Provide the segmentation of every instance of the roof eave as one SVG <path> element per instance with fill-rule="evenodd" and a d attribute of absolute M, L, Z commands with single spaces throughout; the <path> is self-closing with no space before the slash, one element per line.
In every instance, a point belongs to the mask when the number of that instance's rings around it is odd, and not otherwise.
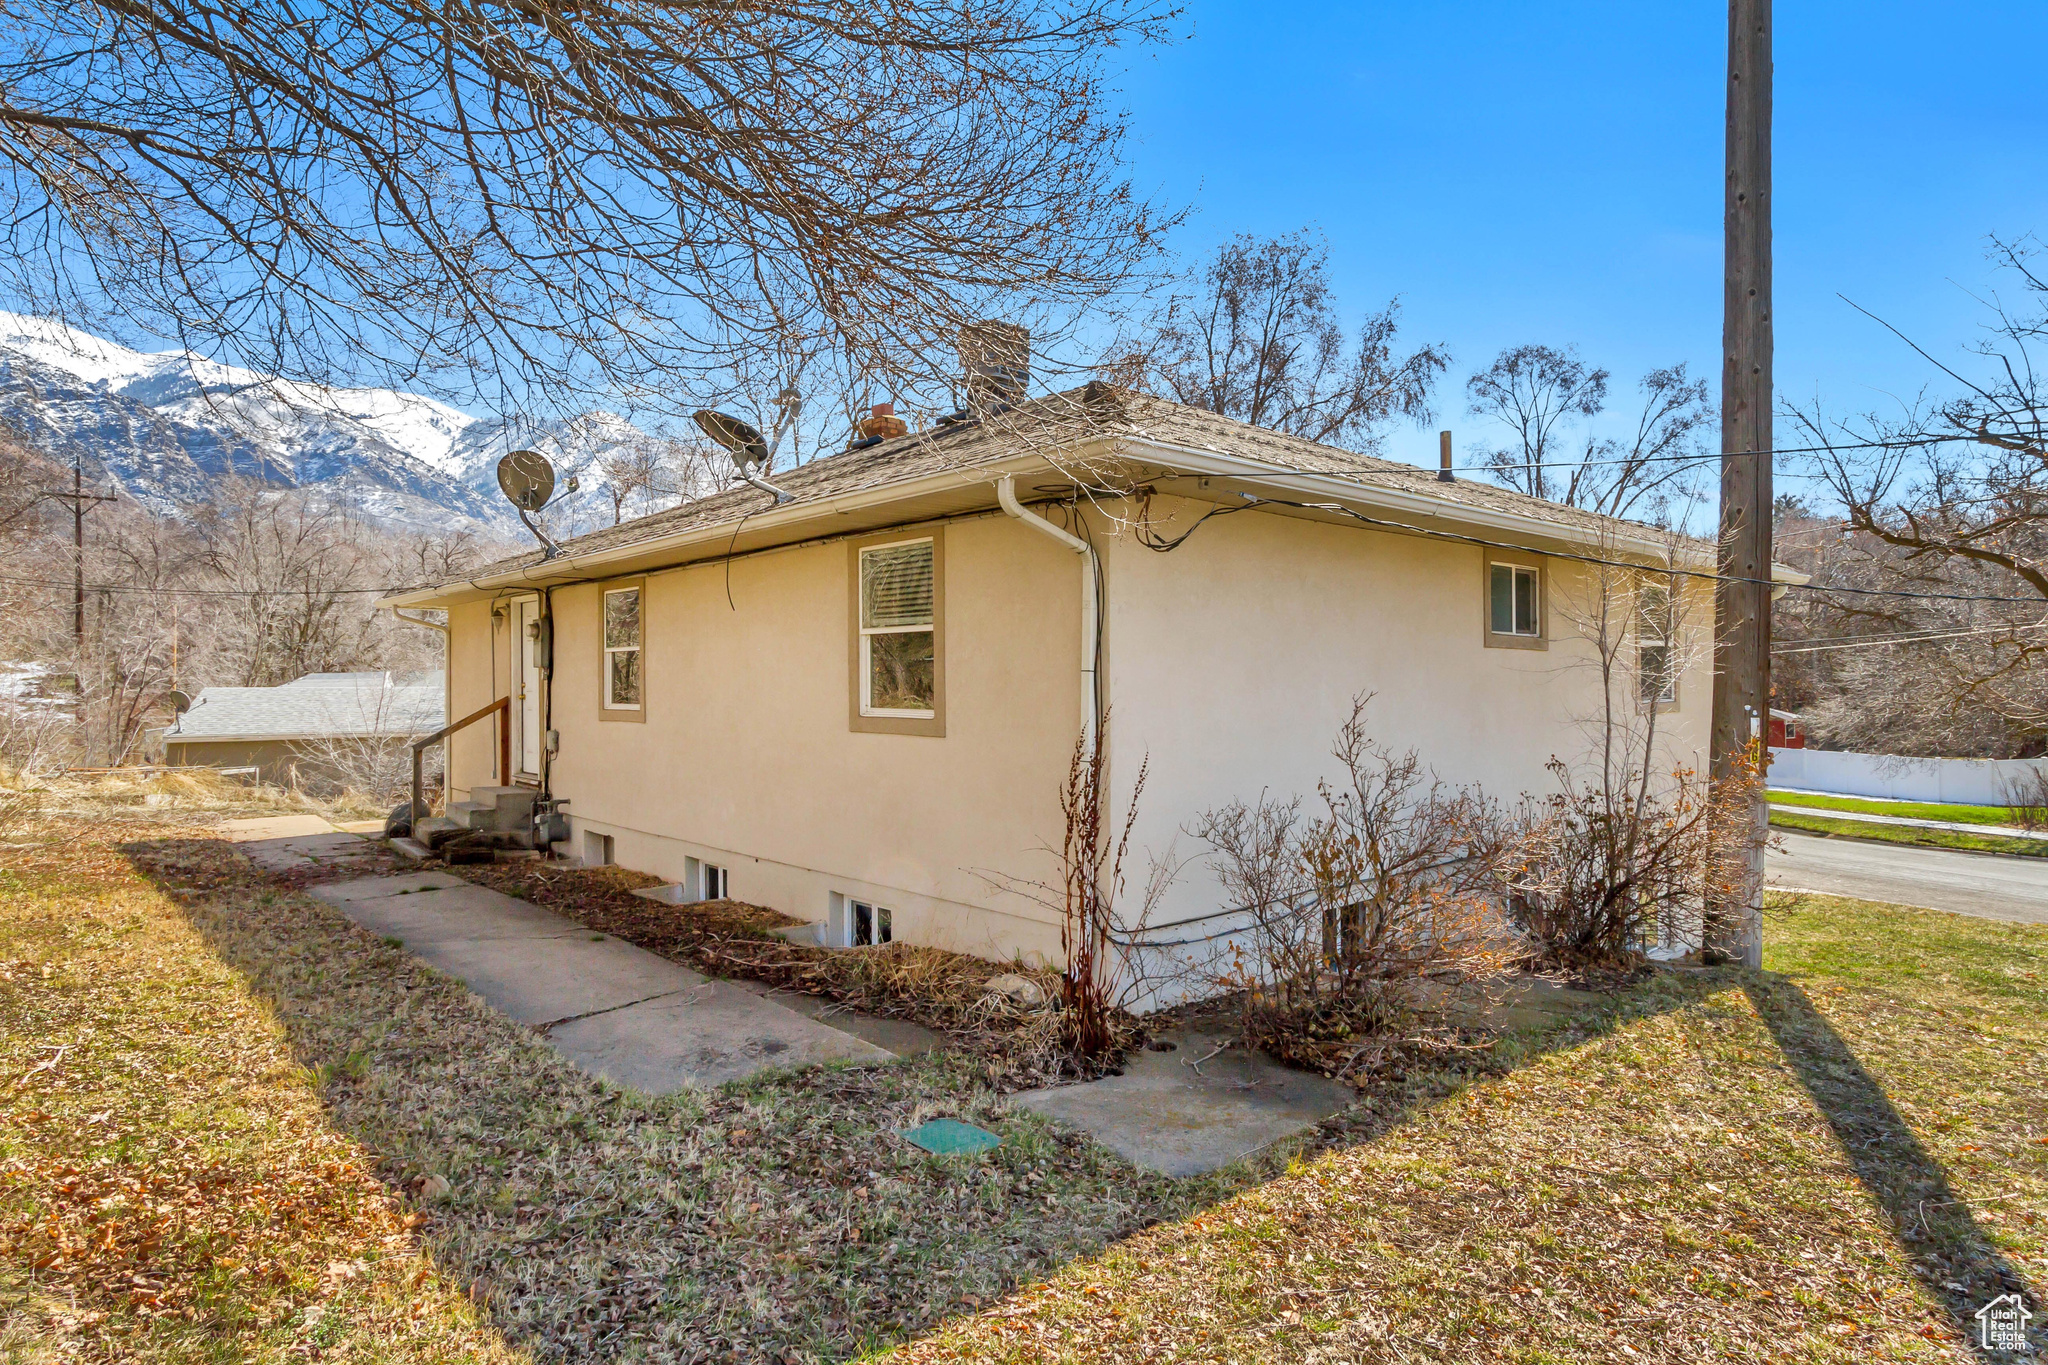
<path fill-rule="evenodd" d="M 1259 460 L 1187 446 L 1138 432 L 1110 432 L 1088 445 L 1113 447 L 1119 456 L 1320 499 L 1335 500 L 1392 514 L 1576 547 L 1598 547 L 1657 563 L 1669 563 L 1675 546 L 1686 542 L 1610 521 L 1607 528 L 1581 526 L 1372 483 L 1369 470 L 1352 475 L 1281 468 Z M 585 554 L 567 554 L 496 574 L 398 593 L 379 599 L 379 607 L 435 607 L 488 597 L 504 590 L 555 585 L 598 577 L 611 565 L 731 539 L 734 527 L 729 520 L 700 525 Z M 1095 453 L 1085 448 L 1063 452 L 1025 452 L 905 481 L 749 514 L 744 521 L 753 532 L 797 531 L 813 523 L 974 484 L 992 485 L 1001 474 L 1059 467 L 1061 454 L 1081 462 Z M 1801 583 L 1796 570 L 1774 564 L 1774 580 Z M 1434 528 L 1420 525 L 1414 529 L 1425 536 Z"/>
<path fill-rule="evenodd" d="M 492 575 L 393 594 L 377 600 L 378 607 L 436 607 L 490 596 L 502 590 L 563 584 L 598 577 L 609 566 L 662 553 L 729 540 L 735 531 L 732 520 L 699 525 L 582 555 L 566 554 Z M 774 508 L 744 517 L 748 530 L 759 533 L 799 530 L 817 522 L 935 493 L 984 483 L 991 487 L 990 502 L 994 506 L 993 484 L 999 476 L 1053 466 L 1054 458 L 1048 453 L 1026 453 L 1003 457 L 906 481 Z"/>
<path fill-rule="evenodd" d="M 1594 529 L 1408 491 L 1370 482 L 1369 470 L 1355 476 L 1278 468 L 1260 461 L 1176 444 L 1148 436 L 1131 440 L 1129 444 L 1155 450 L 1195 472 L 1368 506 L 1383 511 L 1510 534 L 1578 545 L 1604 546 L 1664 562 L 1672 549 L 1667 539 L 1650 534 L 1618 533 L 1603 536 Z M 1415 528 L 1426 534 L 1432 527 Z M 1615 520 L 1615 528 L 1628 525 Z"/>

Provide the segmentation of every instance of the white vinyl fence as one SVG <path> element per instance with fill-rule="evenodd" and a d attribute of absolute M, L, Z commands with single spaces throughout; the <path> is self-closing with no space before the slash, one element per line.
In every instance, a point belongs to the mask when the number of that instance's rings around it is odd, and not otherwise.
<path fill-rule="evenodd" d="M 1810 749 L 1772 748 L 1768 779 L 1769 787 L 1902 800 L 1987 805 L 2005 805 L 2007 780 L 2024 779 L 2045 761 L 1920 758 Z"/>

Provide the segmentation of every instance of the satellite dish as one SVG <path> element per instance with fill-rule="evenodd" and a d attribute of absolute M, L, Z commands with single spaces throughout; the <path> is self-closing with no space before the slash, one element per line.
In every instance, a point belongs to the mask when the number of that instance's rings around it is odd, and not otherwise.
<path fill-rule="evenodd" d="M 497 478 L 500 488 L 511 503 L 522 512 L 536 512 L 544 506 L 553 494 L 555 481 L 554 471 L 549 461 L 535 450 L 523 449 L 510 452 L 497 463 Z"/>
<path fill-rule="evenodd" d="M 692 418 L 706 436 L 729 451 L 744 474 L 751 466 L 765 464 L 769 456 L 767 444 L 761 433 L 751 425 L 727 414 L 699 409 Z"/>
<path fill-rule="evenodd" d="M 182 690 L 173 690 L 166 696 L 173 709 L 175 715 L 182 715 L 191 709 L 194 700 Z"/>

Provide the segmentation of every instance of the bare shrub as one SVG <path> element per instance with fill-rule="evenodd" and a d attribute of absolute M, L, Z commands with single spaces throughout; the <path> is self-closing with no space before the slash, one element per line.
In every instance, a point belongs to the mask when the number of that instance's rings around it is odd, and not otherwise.
<path fill-rule="evenodd" d="M 1220 882 L 1249 925 L 1232 948 L 1219 984 L 1242 992 L 1246 1033 L 1254 1041 L 1387 1029 L 1425 1006 L 1442 987 L 1497 976 L 1525 952 L 1492 900 L 1502 828 L 1498 812 L 1477 788 L 1448 788 L 1425 769 L 1415 751 L 1397 752 L 1371 738 L 1365 722 L 1370 694 L 1358 696 L 1332 750 L 1344 776 L 1318 785 L 1319 814 L 1306 815 L 1301 797 L 1234 802 L 1199 816 L 1192 832 L 1214 852 Z"/>
<path fill-rule="evenodd" d="M 1060 987 L 1062 1042 L 1081 1059 L 1100 1057 L 1119 1046 L 1111 1015 L 1122 1003 L 1124 977 L 1109 938 L 1120 931 L 1115 907 L 1125 885 L 1124 863 L 1149 765 L 1140 764 L 1120 832 L 1111 827 L 1105 810 L 1104 765 L 1107 716 L 1092 736 L 1078 737 L 1061 801 L 1065 832 L 1060 856 L 1063 966 Z"/>
<path fill-rule="evenodd" d="M 0 691 L 0 766 L 21 773 L 33 773 L 57 766 L 75 745 L 77 724 L 72 710 L 50 698 L 20 695 L 24 688 L 11 695 Z M 0 684 L 12 680 L 0 677 Z"/>
<path fill-rule="evenodd" d="M 1653 946 L 1697 943 L 1703 931 L 1703 909 L 1712 860 L 1714 822 L 1707 779 L 1692 770 L 1678 769 L 1661 781 L 1647 771 L 1628 773 L 1620 790 L 1600 782 L 1576 779 L 1566 763 L 1554 759 L 1549 766 L 1560 787 L 1557 793 L 1525 801 L 1513 855 L 1503 871 L 1510 912 L 1551 963 L 1570 966 L 1618 962 Z"/>
<path fill-rule="evenodd" d="M 1036 882 L 988 872 L 980 874 L 995 889 L 1024 896 L 1060 915 L 1063 962 L 1059 975 L 1055 1023 L 1059 1048 L 1083 1075 L 1121 1053 L 1139 1035 L 1129 1009 L 1141 992 L 1158 985 L 1145 975 L 1138 954 L 1130 950 L 1172 878 L 1172 868 L 1154 867 L 1136 912 L 1127 919 L 1119 906 L 1126 886 L 1125 861 L 1150 763 L 1142 762 L 1131 789 L 1120 829 L 1112 821 L 1105 766 L 1109 719 L 1107 713 L 1093 735 L 1078 736 L 1060 798 L 1063 827 L 1061 847 L 1048 850 L 1058 863 L 1059 883 Z"/>
<path fill-rule="evenodd" d="M 0 838 L 12 837 L 29 825 L 43 806 L 43 793 L 35 789 L 0 784 Z"/>
<path fill-rule="evenodd" d="M 1590 647 L 1599 706 L 1580 720 L 1589 740 L 1587 755 L 1577 764 L 1554 758 L 1547 766 L 1556 786 L 1550 794 L 1526 796 L 1513 818 L 1508 854 L 1499 865 L 1508 910 L 1547 963 L 1571 967 L 1629 962 L 1653 947 L 1687 952 L 1705 947 L 1708 903 L 1736 893 L 1742 885 L 1744 856 L 1766 833 L 1755 825 L 1747 803 L 1761 800 L 1761 778 L 1754 754 L 1720 785 L 1668 754 L 1660 713 L 1677 702 L 1691 665 L 1711 650 L 1707 594 L 1678 568 L 1630 567 L 1616 553 L 1610 563 L 1588 565 L 1580 579 L 1556 593 L 1556 615 Z M 1667 552 L 1671 565 L 1682 565 L 1689 547 L 1672 535 Z"/>
<path fill-rule="evenodd" d="M 2048 832 L 2048 764 L 2035 764 L 2024 773 L 2006 778 L 2003 784 L 2004 801 L 2009 808 L 2013 822 L 2030 832 Z"/>

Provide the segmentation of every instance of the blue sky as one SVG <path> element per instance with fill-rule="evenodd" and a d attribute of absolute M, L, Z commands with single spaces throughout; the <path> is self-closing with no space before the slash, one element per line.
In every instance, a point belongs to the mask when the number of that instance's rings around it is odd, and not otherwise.
<path fill-rule="evenodd" d="M 1250 4 L 1239 0 L 1192 0 L 1181 43 L 1134 59 L 1125 77 L 1137 184 L 1197 210 L 1175 245 L 1195 257 L 1236 231 L 1273 234 L 1312 224 L 1328 235 L 1339 299 L 1354 314 L 1401 294 L 1410 337 L 1447 341 L 1457 359 L 1438 406 L 1463 443 L 1483 433 L 1463 411 L 1462 378 L 1509 343 L 1571 342 L 1630 386 L 1645 369 L 1683 359 L 1711 377 L 1718 374 L 1725 8 L 1717 3 Z M 1781 3 L 1776 38 L 1777 385 L 1780 396 L 1858 410 L 1882 405 L 1931 381 L 1927 365 L 1836 297 L 1847 294 L 1946 358 L 1973 338 L 1984 316 L 1967 292 L 1995 287 L 1985 238 L 2048 229 L 2048 108 L 2035 56 L 2048 45 L 2048 5 L 1996 4 Z M 1396 433 L 1389 453 L 1433 464 L 1434 429 Z"/>

